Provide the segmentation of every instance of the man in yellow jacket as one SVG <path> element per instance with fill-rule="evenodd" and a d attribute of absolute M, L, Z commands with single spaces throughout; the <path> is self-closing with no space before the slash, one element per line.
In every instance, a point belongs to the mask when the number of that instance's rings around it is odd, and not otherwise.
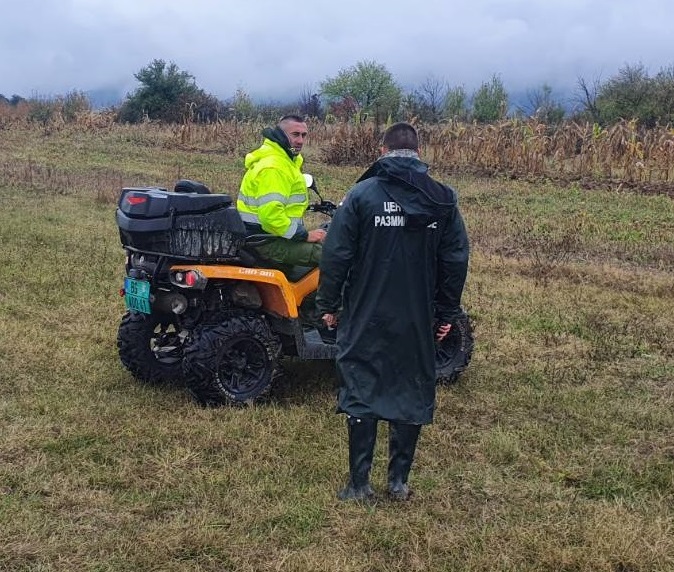
<path fill-rule="evenodd" d="M 255 248 L 262 256 L 282 264 L 316 267 L 320 261 L 322 245 L 326 232 L 321 229 L 308 231 L 303 224 L 303 216 L 309 204 L 308 190 L 301 169 L 304 160 L 300 153 L 308 132 L 307 124 L 302 117 L 295 115 L 285 115 L 275 128 L 265 128 L 262 133 L 265 140 L 259 148 L 247 154 L 245 158 L 246 173 L 241 184 L 237 201 L 237 208 L 246 226 L 248 234 L 269 234 L 269 239 Z"/>

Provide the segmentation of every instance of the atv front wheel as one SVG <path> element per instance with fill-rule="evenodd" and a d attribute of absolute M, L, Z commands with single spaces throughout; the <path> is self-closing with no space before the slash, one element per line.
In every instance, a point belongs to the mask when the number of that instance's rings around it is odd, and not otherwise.
<path fill-rule="evenodd" d="M 177 324 L 172 316 L 131 312 L 127 312 L 123 317 L 118 330 L 117 343 L 120 359 L 123 365 L 131 372 L 135 379 L 141 382 L 151 384 L 159 384 L 175 381 L 182 378 L 182 347 L 184 338 L 180 334 Z"/>
<path fill-rule="evenodd" d="M 468 316 L 465 312 L 452 322 L 452 327 L 446 337 L 440 342 L 436 342 L 435 358 L 436 362 L 436 383 L 441 384 L 451 384 L 456 382 L 461 374 L 469 364 L 472 354 L 474 342 L 472 327 Z"/>
<path fill-rule="evenodd" d="M 183 364 L 187 388 L 190 392 L 201 404 L 206 406 L 235 405 L 247 404 L 262 400 L 270 390 L 273 382 L 279 374 L 278 360 L 281 348 L 280 342 L 263 319 L 257 316 L 234 316 L 216 325 L 202 325 L 195 330 L 191 341 L 184 350 L 184 359 Z"/>

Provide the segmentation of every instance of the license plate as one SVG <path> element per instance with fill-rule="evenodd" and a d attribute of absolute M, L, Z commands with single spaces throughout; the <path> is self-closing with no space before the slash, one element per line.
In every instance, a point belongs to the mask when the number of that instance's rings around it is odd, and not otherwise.
<path fill-rule="evenodd" d="M 124 281 L 125 302 L 126 306 L 129 310 L 150 314 L 151 313 L 150 302 L 150 283 L 146 281 L 138 280 L 126 277 Z"/>

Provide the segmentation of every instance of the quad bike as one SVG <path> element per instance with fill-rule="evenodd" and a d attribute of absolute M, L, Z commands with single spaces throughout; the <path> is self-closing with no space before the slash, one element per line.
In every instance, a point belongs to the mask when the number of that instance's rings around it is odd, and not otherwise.
<path fill-rule="evenodd" d="M 245 227 L 229 195 L 213 193 L 198 181 L 179 180 L 172 191 L 155 187 L 123 188 L 116 213 L 121 242 L 126 252 L 126 275 L 121 293 L 127 309 L 119 326 L 117 342 L 121 362 L 137 380 L 148 383 L 183 382 L 194 397 L 203 405 L 241 404 L 255 402 L 266 396 L 279 376 L 281 358 L 289 355 L 301 359 L 334 359 L 336 354 L 335 332 L 301 319 L 303 305 L 311 304 L 318 285 L 319 270 L 315 268 L 284 267 L 262 259 L 254 248 L 266 235 L 246 236 Z M 436 364 L 438 382 L 453 383 L 470 361 L 473 345 L 472 330 L 466 314 L 456 320 L 447 338 L 437 345 Z M 320 200 L 307 209 L 331 217 L 337 207 L 320 196 L 310 175 L 306 175 L 307 186 L 315 191 Z"/>

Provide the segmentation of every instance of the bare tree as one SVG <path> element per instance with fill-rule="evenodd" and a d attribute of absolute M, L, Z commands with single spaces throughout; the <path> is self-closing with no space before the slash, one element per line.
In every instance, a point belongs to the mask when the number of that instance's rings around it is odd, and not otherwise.
<path fill-rule="evenodd" d="M 590 119 L 595 123 L 600 123 L 600 112 L 597 103 L 598 94 L 601 86 L 601 82 L 599 78 L 595 78 L 590 85 L 583 77 L 579 77 L 577 81 L 578 91 L 575 96 L 574 100 L 585 114 L 589 115 Z"/>
<path fill-rule="evenodd" d="M 415 92 L 422 118 L 431 122 L 437 122 L 442 118 L 446 99 L 449 89 L 446 81 L 433 75 L 429 75 Z"/>
<path fill-rule="evenodd" d="M 518 107 L 518 111 L 527 117 L 531 117 L 548 124 L 558 124 L 563 120 L 565 113 L 563 106 L 552 97 L 552 87 L 545 82 L 541 87 L 527 92 L 528 104 Z"/>
<path fill-rule="evenodd" d="M 322 113 L 320 98 L 319 94 L 314 91 L 311 86 L 307 85 L 302 90 L 300 94 L 298 105 L 300 113 L 308 117 L 321 118 L 323 114 Z"/>

